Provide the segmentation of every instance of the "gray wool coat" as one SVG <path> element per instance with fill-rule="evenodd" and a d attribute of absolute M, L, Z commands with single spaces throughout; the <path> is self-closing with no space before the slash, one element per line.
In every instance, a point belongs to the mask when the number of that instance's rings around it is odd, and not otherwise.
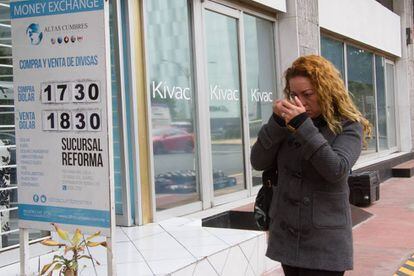
<path fill-rule="evenodd" d="M 349 199 L 349 188 L 347 182 L 350 170 L 357 160 L 360 154 L 362 146 L 362 125 L 356 122 L 344 121 L 342 133 L 336 135 L 332 133 L 324 122 L 318 124 L 308 117 L 293 134 L 285 127 L 280 126 L 272 116 L 267 123 L 260 130 L 257 141 L 253 146 L 251 152 L 251 165 L 257 170 L 264 170 L 270 167 L 277 160 L 278 176 L 278 184 L 273 189 L 273 195 L 271 207 L 269 213 L 271 218 L 267 253 L 267 257 L 287 265 L 305 268 L 335 271 L 345 271 L 353 268 L 353 253 L 352 226 Z"/>

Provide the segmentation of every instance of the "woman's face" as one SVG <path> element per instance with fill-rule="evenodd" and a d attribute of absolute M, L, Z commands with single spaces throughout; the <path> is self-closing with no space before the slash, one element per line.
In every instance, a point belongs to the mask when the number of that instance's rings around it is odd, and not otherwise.
<path fill-rule="evenodd" d="M 320 106 L 318 102 L 318 96 L 314 90 L 309 78 L 300 76 L 290 78 L 289 82 L 290 96 L 292 100 L 295 95 L 299 98 L 306 110 L 307 115 L 312 118 L 317 118 L 321 114 L 321 110 Z"/>

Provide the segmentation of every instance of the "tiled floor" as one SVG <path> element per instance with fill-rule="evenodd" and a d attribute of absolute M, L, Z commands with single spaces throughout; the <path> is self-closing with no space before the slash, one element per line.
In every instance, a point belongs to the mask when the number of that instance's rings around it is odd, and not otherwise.
<path fill-rule="evenodd" d="M 161 222 L 138 227 L 120 227 L 116 229 L 115 257 L 117 265 L 117 274 L 122 276 L 135 275 L 173 275 L 177 276 L 192 275 L 261 275 L 264 271 L 273 269 L 279 265 L 275 262 L 271 261 L 264 256 L 266 245 L 266 239 L 263 232 L 216 228 L 201 227 L 201 220 L 189 218 L 175 218 Z M 81 275 L 106 275 L 107 263 L 105 248 L 91 248 L 91 253 L 102 265 L 95 267 L 96 273 L 90 262 L 82 262 L 88 267 L 81 270 Z M 30 270 L 33 276 L 46 263 L 52 259 L 53 254 L 30 259 Z M 0 275 L 4 276 L 13 275 L 18 275 L 19 271 L 18 263 L 1 269 Z"/>
<path fill-rule="evenodd" d="M 126 276 L 131 275 L 172 275 L 177 276 L 196 275 L 260 275 L 266 271 L 265 275 L 283 275 L 279 264 L 271 261 L 264 256 L 266 245 L 266 238 L 263 232 L 248 231 L 228 229 L 201 227 L 201 220 L 197 218 L 175 218 L 158 223 L 137 227 L 117 227 L 116 232 L 115 254 L 116 258 L 118 275 Z M 414 237 L 412 233 L 414 212 L 414 179 L 392 178 L 381 184 L 381 199 L 371 206 L 363 209 L 374 215 L 356 226 L 353 231 L 354 239 L 354 270 L 346 273 L 346 275 L 382 276 L 391 275 L 396 271 L 406 258 L 414 253 Z M 106 254 L 104 248 L 93 248 L 92 253 L 103 265 L 96 267 L 96 274 L 90 264 L 79 275 L 106 275 Z M 31 275 L 37 275 L 36 271 L 51 259 L 54 254 L 50 254 L 29 260 Z M 0 269 L 0 276 L 19 275 L 19 264 L 15 264 Z"/>

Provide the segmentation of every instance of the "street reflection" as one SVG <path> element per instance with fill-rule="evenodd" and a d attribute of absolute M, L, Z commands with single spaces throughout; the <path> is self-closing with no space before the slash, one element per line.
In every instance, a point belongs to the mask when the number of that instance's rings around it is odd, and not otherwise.
<path fill-rule="evenodd" d="M 157 193 L 193 193 L 197 191 L 196 178 L 196 170 L 181 170 L 179 171 L 174 171 L 160 174 L 155 177 L 155 187 Z M 216 170 L 213 174 L 213 181 L 214 189 L 221 189 L 233 186 L 237 184 L 236 178 L 225 175 L 222 170 Z"/>

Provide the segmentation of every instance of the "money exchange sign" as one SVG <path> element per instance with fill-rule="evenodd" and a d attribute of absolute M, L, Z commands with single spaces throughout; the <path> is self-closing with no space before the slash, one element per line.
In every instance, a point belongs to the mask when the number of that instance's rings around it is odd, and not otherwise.
<path fill-rule="evenodd" d="M 111 140 L 108 127 L 111 117 L 110 108 L 110 88 L 107 84 L 108 61 L 107 34 L 105 27 L 105 16 L 104 0 L 33 0 L 12 2 L 10 6 L 12 34 L 15 105 L 15 115 L 18 174 L 19 227 L 49 230 L 51 222 L 65 224 L 64 228 L 73 229 L 81 226 L 85 232 L 100 230 L 105 234 L 109 234 L 112 206 L 110 202 L 111 164 L 110 152 Z"/>

